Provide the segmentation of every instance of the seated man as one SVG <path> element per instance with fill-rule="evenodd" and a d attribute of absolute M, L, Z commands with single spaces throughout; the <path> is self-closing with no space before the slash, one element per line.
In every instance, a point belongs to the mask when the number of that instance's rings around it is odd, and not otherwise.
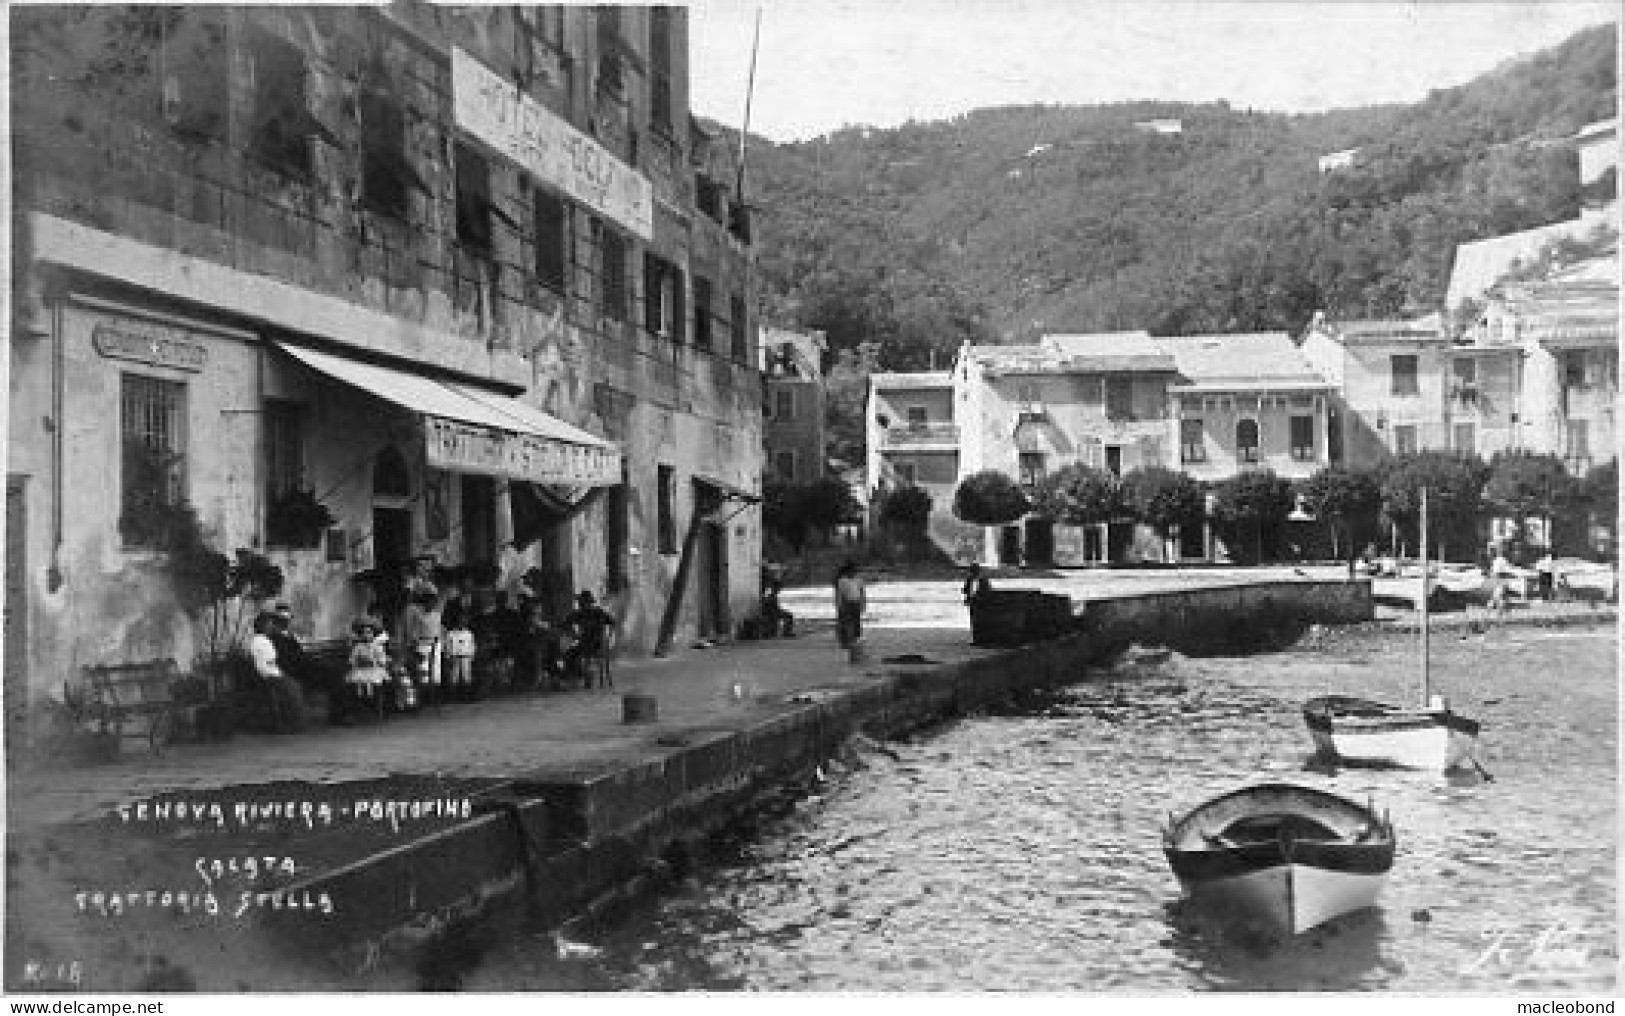
<path fill-rule="evenodd" d="M 783 586 L 775 579 L 768 582 L 762 594 L 760 609 L 763 630 L 761 635 L 768 638 L 779 637 L 794 637 L 794 615 L 780 605 L 779 594 Z"/>
<path fill-rule="evenodd" d="M 594 596 L 590 591 L 583 591 L 577 595 L 577 608 L 569 613 L 564 620 L 565 626 L 573 634 L 574 642 L 565 652 L 565 668 L 568 673 L 582 673 L 582 661 L 602 657 L 606 651 L 609 630 L 616 625 L 615 617 L 596 603 Z M 591 685 L 591 674 L 586 674 L 586 684 Z"/>

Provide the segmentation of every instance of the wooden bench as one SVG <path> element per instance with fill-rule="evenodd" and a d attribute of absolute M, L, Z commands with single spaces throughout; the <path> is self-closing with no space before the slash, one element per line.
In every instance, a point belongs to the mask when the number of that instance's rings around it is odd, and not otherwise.
<path fill-rule="evenodd" d="M 173 738 L 179 710 L 174 698 L 173 686 L 180 675 L 174 659 L 159 659 L 143 662 L 84 666 L 78 682 L 69 682 L 65 689 L 65 700 L 81 722 L 93 727 L 97 733 L 117 735 L 120 739 L 132 737 L 144 739 L 153 752 L 160 752 Z"/>

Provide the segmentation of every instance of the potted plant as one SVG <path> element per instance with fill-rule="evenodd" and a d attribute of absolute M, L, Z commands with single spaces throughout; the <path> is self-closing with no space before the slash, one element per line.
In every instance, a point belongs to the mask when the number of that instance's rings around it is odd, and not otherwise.
<path fill-rule="evenodd" d="M 333 514 L 315 495 L 312 489 L 295 487 L 280 494 L 273 493 L 269 499 L 266 518 L 266 541 L 268 545 L 306 549 L 317 547 L 326 531 L 336 520 Z"/>

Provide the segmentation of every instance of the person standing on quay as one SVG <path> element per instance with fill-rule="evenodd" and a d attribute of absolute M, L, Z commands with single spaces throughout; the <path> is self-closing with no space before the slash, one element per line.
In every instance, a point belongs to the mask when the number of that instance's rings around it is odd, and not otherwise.
<path fill-rule="evenodd" d="M 848 561 L 841 566 L 836 575 L 834 594 L 837 619 L 837 635 L 840 646 L 848 651 L 851 662 L 860 662 L 862 657 L 861 640 L 862 635 L 861 624 L 866 604 L 866 588 L 854 562 Z"/>

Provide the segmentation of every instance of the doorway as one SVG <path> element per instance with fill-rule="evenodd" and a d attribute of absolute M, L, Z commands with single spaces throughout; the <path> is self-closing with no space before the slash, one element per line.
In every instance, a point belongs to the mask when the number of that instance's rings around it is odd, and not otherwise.
<path fill-rule="evenodd" d="M 495 481 L 491 476 L 464 474 L 461 478 L 461 524 L 463 539 L 463 561 L 470 564 L 483 562 L 494 563 L 498 560 L 495 531 L 496 509 Z"/>
<path fill-rule="evenodd" d="M 697 484 L 695 502 L 698 526 L 695 567 L 697 579 L 698 632 L 703 637 L 714 637 L 728 634 L 730 623 L 728 602 L 727 523 L 713 520 L 725 504 L 721 492 L 707 484 Z"/>
<path fill-rule="evenodd" d="M 1000 528 L 998 559 L 1001 565 L 1014 566 L 1020 564 L 1022 551 L 1022 528 L 1018 525 L 1007 525 Z"/>
<path fill-rule="evenodd" d="M 1054 563 L 1055 544 L 1053 525 L 1049 519 L 1035 517 L 1026 521 L 1025 564 L 1030 567 L 1047 567 Z"/>
<path fill-rule="evenodd" d="M 1181 559 L 1200 559 L 1205 558 L 1205 542 L 1204 525 L 1196 523 L 1186 523 L 1179 526 L 1178 539 L 1178 551 Z"/>

